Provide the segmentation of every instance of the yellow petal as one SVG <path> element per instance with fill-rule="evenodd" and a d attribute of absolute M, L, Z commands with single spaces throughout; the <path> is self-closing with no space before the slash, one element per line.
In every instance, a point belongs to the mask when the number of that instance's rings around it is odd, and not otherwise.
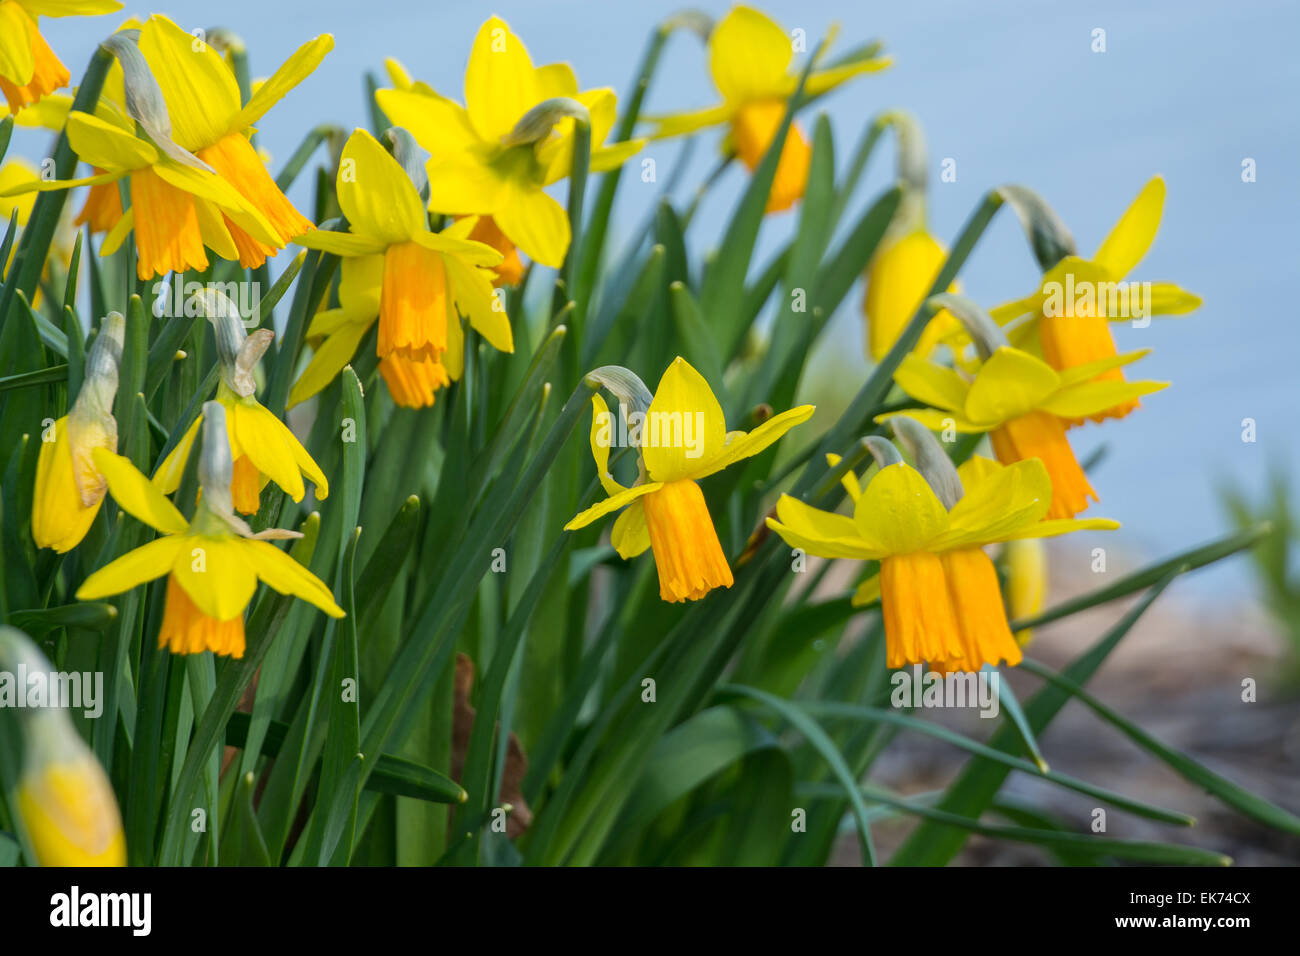
<path fill-rule="evenodd" d="M 714 26 L 709 39 L 709 61 L 712 78 L 720 93 L 728 100 L 747 100 L 780 94 L 793 54 L 792 40 L 781 27 L 761 12 L 739 4 Z"/>
<path fill-rule="evenodd" d="M 538 263 L 555 268 L 562 267 L 571 237 L 567 213 L 557 201 L 538 188 L 526 188 L 512 184 L 507 190 L 505 203 L 492 214 L 501 231 L 521 250 Z"/>
<path fill-rule="evenodd" d="M 57 18 L 72 16 L 93 16 L 116 12 L 122 9 L 123 4 L 117 0 L 21 0 L 20 5 L 26 9 L 33 17 L 42 16 Z"/>
<path fill-rule="evenodd" d="M 248 540 L 232 536 L 187 535 L 177 538 L 182 543 L 173 560 L 171 571 L 177 583 L 202 613 L 219 621 L 229 620 L 242 614 L 256 590 L 257 576 L 246 546 Z"/>
<path fill-rule="evenodd" d="M 884 70 L 892 64 L 891 57 L 874 57 L 838 67 L 814 71 L 808 78 L 805 88 L 807 96 L 817 96 L 826 93 L 856 76 Z M 796 88 L 797 78 L 791 76 L 790 93 Z"/>
<path fill-rule="evenodd" d="M 76 593 L 78 600 L 94 600 L 123 593 L 169 573 L 179 552 L 186 549 L 187 536 L 182 535 L 169 535 L 148 543 L 129 552 L 88 576 Z"/>
<path fill-rule="evenodd" d="M 645 118 L 654 125 L 650 138 L 658 140 L 689 134 L 705 128 L 724 125 L 729 122 L 734 111 L 734 105 L 725 103 L 699 110 Z"/>
<path fill-rule="evenodd" d="M 179 486 L 192 449 L 199 432 L 202 419 L 200 415 L 192 423 L 172 450 L 157 468 L 152 479 L 152 483 L 163 495 L 172 494 Z"/>
<path fill-rule="evenodd" d="M 963 412 L 970 386 L 955 370 L 935 364 L 915 354 L 908 354 L 903 359 L 894 375 L 895 382 L 911 397 L 933 407 L 958 412 Z"/>
<path fill-rule="evenodd" d="M 351 135 L 342 153 L 338 183 L 339 204 L 354 232 L 390 244 L 403 242 L 426 230 L 426 219 L 424 206 L 414 185 L 400 165 L 368 131 L 358 128 Z"/>
<path fill-rule="evenodd" d="M 255 400 L 226 402 L 228 429 L 237 440 L 241 450 L 257 468 L 297 502 L 303 500 L 305 489 L 293 447 L 286 439 L 293 437 L 286 426 Z"/>
<path fill-rule="evenodd" d="M 608 514 L 618 510 L 645 495 L 663 488 L 663 482 L 653 481 L 626 489 L 596 504 L 577 515 L 564 526 L 565 531 L 577 530 Z"/>
<path fill-rule="evenodd" d="M 329 588 L 309 570 L 297 562 L 287 553 L 264 541 L 248 540 L 240 542 L 243 559 L 249 562 L 259 579 L 278 592 L 299 597 L 333 617 L 340 618 L 345 616 L 343 609 L 337 605 Z"/>
<path fill-rule="evenodd" d="M 1172 283 L 1152 282 L 1148 304 L 1152 315 L 1180 315 L 1194 310 L 1202 304 L 1202 298 Z"/>
<path fill-rule="evenodd" d="M 188 528 L 188 523 L 177 508 L 126 458 L 103 449 L 96 449 L 91 453 L 96 466 L 107 481 L 109 491 L 120 508 L 144 523 L 166 534 L 183 534 Z"/>
<path fill-rule="evenodd" d="M 514 350 L 512 332 L 508 316 L 495 293 L 492 283 L 492 273 L 469 264 L 458 254 L 445 254 L 443 258 L 450 294 L 460 314 L 497 350 L 508 353 Z"/>
<path fill-rule="evenodd" d="M 473 156 L 465 153 L 449 154 L 445 159 L 433 158 L 425 165 L 429 183 L 429 210 L 450 215 L 494 215 L 506 205 L 509 193 L 508 184 L 493 166 L 474 161 Z"/>
<path fill-rule="evenodd" d="M 851 501 L 855 502 L 861 495 L 861 487 L 857 474 L 850 468 L 841 477 L 840 481 Z M 826 459 L 829 467 L 834 469 L 841 463 L 842 457 L 836 454 L 828 453 Z"/>
<path fill-rule="evenodd" d="M 465 100 L 470 119 L 480 138 L 495 143 L 510 132 L 526 111 L 539 102 L 538 88 L 531 60 L 524 45 L 500 18 L 493 16 L 482 25 L 474 42 L 465 76 Z"/>
<path fill-rule="evenodd" d="M 1146 380 L 1127 382 L 1120 380 L 1099 380 L 1101 381 L 1082 382 L 1061 390 L 1042 403 L 1041 408 L 1063 418 L 1081 418 L 1096 414 L 1144 395 L 1156 392 L 1168 387 L 1169 383 Z"/>
<path fill-rule="evenodd" d="M 0 75 L 15 86 L 26 86 L 33 78 L 35 63 L 31 42 L 29 38 L 30 20 L 21 5 L 0 2 Z"/>
<path fill-rule="evenodd" d="M 692 477 L 723 453 L 726 440 L 725 419 L 720 405 L 703 376 L 679 356 L 670 365 L 660 380 L 641 431 L 641 453 L 649 475 L 655 482 L 667 482 Z"/>
<path fill-rule="evenodd" d="M 164 16 L 154 14 L 141 29 L 138 45 L 162 90 L 172 126 L 172 138 L 181 147 L 192 152 L 214 144 L 234 128 L 241 110 L 239 89 L 233 73 L 213 47 L 182 29 Z"/>
<path fill-rule="evenodd" d="M 902 411 L 882 414 L 875 418 L 876 423 L 882 423 L 894 417 L 905 416 L 917 421 L 936 433 L 951 429 L 961 433 L 976 433 L 988 431 L 996 425 L 970 421 L 964 414 L 941 409 L 910 409 Z"/>
<path fill-rule="evenodd" d="M 944 549 L 977 546 L 998 540 L 1026 525 L 1038 522 L 1047 514 L 1052 499 L 1052 485 L 1042 461 L 1036 458 L 1018 462 L 993 472 L 984 480 L 968 488 L 949 514 L 950 528 L 935 547 Z"/>
<path fill-rule="evenodd" d="M 724 437 L 725 444 L 718 457 L 709 462 L 694 476 L 698 478 L 718 472 L 736 462 L 756 455 L 780 439 L 791 428 L 808 420 L 814 414 L 815 406 L 803 404 L 773 417 L 748 433 L 740 431 L 729 433 Z"/>
<path fill-rule="evenodd" d="M 644 506 L 640 500 L 635 500 L 617 516 L 611 534 L 611 544 L 622 559 L 629 560 L 639 555 L 652 546 L 649 534 Z"/>
<path fill-rule="evenodd" d="M 373 236 L 317 229 L 293 238 L 295 244 L 305 248 L 318 250 L 342 257 L 378 257 L 382 263 L 382 255 L 388 244 L 383 240 Z"/>
<path fill-rule="evenodd" d="M 291 389 L 287 406 L 292 407 L 308 399 L 328 386 L 354 357 L 361 340 L 369 328 L 369 324 L 354 323 L 346 325 L 327 337 L 316 350 L 312 358 Z"/>
<path fill-rule="evenodd" d="M 998 423 L 1018 416 L 1036 408 L 1060 386 L 1060 376 L 1046 363 L 1023 351 L 1004 346 L 999 348 L 981 367 L 967 395 L 965 406 L 966 417 L 975 423 Z"/>
<path fill-rule="evenodd" d="M 1006 534 L 997 540 L 1007 541 L 1029 538 L 1042 538 L 1053 537 L 1077 531 L 1115 530 L 1121 527 L 1120 522 L 1103 518 L 1090 518 L 1086 519 L 1049 519 L 1024 526 Z"/>
<path fill-rule="evenodd" d="M 481 142 L 465 109 L 455 102 L 436 94 L 432 95 L 404 89 L 385 89 L 376 92 L 376 102 L 392 123 L 407 130 L 422 148 L 429 152 L 435 161 L 461 155 Z"/>
<path fill-rule="evenodd" d="M 863 607 L 881 600 L 881 580 L 879 574 L 873 574 L 858 585 L 850 601 L 852 607 Z"/>
<path fill-rule="evenodd" d="M 947 511 L 922 475 L 906 463 L 899 462 L 881 469 L 870 482 L 855 505 L 854 519 L 860 535 L 869 541 L 878 542 L 885 552 L 893 556 L 928 550 L 930 544 L 947 530 L 949 522 Z"/>
<path fill-rule="evenodd" d="M 144 140 L 129 134 L 94 115 L 78 111 L 69 114 L 67 128 L 69 143 L 80 159 L 89 165 L 116 172 L 141 168 L 152 164 L 160 158 L 157 149 Z"/>
<path fill-rule="evenodd" d="M 1128 274 L 1146 254 L 1159 228 L 1166 191 L 1163 179 L 1157 175 L 1147 183 L 1099 247 L 1093 261 L 1105 268 L 1112 279 L 1117 280 Z"/>
<path fill-rule="evenodd" d="M 776 508 L 778 527 L 769 520 L 769 525 L 794 547 L 800 547 L 807 553 L 829 558 L 871 559 L 877 556 L 881 549 L 880 543 L 862 537 L 856 522 L 850 517 L 816 508 L 794 497 L 783 494 L 778 500 Z"/>
<path fill-rule="evenodd" d="M 599 394 L 592 394 L 593 416 L 589 439 L 598 478 L 607 495 L 614 495 L 627 489 L 612 477 L 608 467 L 611 446 L 614 440 L 617 425 L 604 400 Z"/>
<path fill-rule="evenodd" d="M 324 58 L 334 48 L 334 37 L 329 34 L 322 34 L 305 43 L 268 79 L 259 85 L 234 122 L 232 129 L 241 131 L 253 125 L 277 103 L 317 68 Z"/>

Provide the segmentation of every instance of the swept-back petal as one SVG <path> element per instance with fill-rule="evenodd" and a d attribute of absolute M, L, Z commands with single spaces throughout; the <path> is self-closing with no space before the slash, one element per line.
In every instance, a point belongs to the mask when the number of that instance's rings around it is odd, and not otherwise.
<path fill-rule="evenodd" d="M 122 593 L 169 573 L 178 553 L 186 547 L 187 538 L 182 535 L 170 535 L 150 542 L 129 552 L 88 576 L 76 592 L 77 600 L 93 600 Z"/>
<path fill-rule="evenodd" d="M 182 546 L 174 556 L 171 571 L 176 582 L 202 613 L 218 621 L 227 621 L 242 614 L 256 590 L 257 575 L 248 557 L 247 540 L 233 536 L 187 535 L 180 538 Z"/>
<path fill-rule="evenodd" d="M 816 410 L 814 405 L 801 405 L 773 417 L 750 432 L 737 431 L 725 434 L 723 448 L 714 459 L 704 464 L 692 477 L 700 478 L 713 474 L 743 459 L 755 456 L 780 439 L 791 428 L 808 420 Z"/>
<path fill-rule="evenodd" d="M 512 184 L 504 192 L 506 201 L 491 214 L 503 233 L 520 249 L 538 263 L 555 268 L 562 267 L 571 237 L 570 226 L 567 213 L 559 203 L 540 189 L 524 188 Z"/>
<path fill-rule="evenodd" d="M 1047 514 L 1052 498 L 1052 485 L 1045 468 L 1040 459 L 1027 459 L 991 472 L 982 480 L 965 489 L 965 493 L 949 513 L 949 530 L 935 543 L 938 550 L 978 546 L 997 540 L 1023 526 L 1040 521 Z"/>
<path fill-rule="evenodd" d="M 182 534 L 188 529 L 188 523 L 177 508 L 126 458 L 98 447 L 91 453 L 95 464 L 107 482 L 110 493 L 120 507 L 142 522 L 166 534 Z"/>
<path fill-rule="evenodd" d="M 903 359 L 894 375 L 895 382 L 911 397 L 935 408 L 958 412 L 963 412 L 971 385 L 953 369 L 938 365 L 910 352 Z"/>
<path fill-rule="evenodd" d="M 663 374 L 653 397 L 641 433 L 642 457 L 650 477 L 656 482 L 667 482 L 696 476 L 701 468 L 713 461 L 725 450 L 726 431 L 723 411 L 707 382 L 686 360 L 678 356 Z"/>
<path fill-rule="evenodd" d="M 453 101 L 437 94 L 421 93 L 414 89 L 384 89 L 376 92 L 376 102 L 392 123 L 407 130 L 422 148 L 429 152 L 435 161 L 460 154 L 482 142 L 473 126 L 465 109 Z"/>
<path fill-rule="evenodd" d="M 239 543 L 243 558 L 250 563 L 258 578 L 279 593 L 296 596 L 312 604 L 332 617 L 341 618 L 345 616 L 343 609 L 337 605 L 329 588 L 309 570 L 300 564 L 289 554 L 264 541 L 247 540 Z"/>
<path fill-rule="evenodd" d="M 618 510 L 645 495 L 663 488 L 664 482 L 652 481 L 623 490 L 596 504 L 577 515 L 564 526 L 565 531 L 577 530 L 590 524 L 601 517 Z"/>
<path fill-rule="evenodd" d="M 1157 175 L 1146 184 L 1103 241 L 1092 260 L 1110 272 L 1111 278 L 1117 280 L 1128 274 L 1145 255 L 1153 241 L 1160 224 L 1166 189 L 1163 179 Z"/>
<path fill-rule="evenodd" d="M 750 7 L 737 5 L 713 27 L 709 40 L 709 61 L 712 78 L 720 93 L 728 100 L 741 101 L 781 94 L 793 53 L 792 40 L 781 27 L 764 14 Z"/>
<path fill-rule="evenodd" d="M 329 34 L 323 34 L 306 42 L 279 67 L 274 74 L 259 86 L 239 113 L 231 129 L 241 131 L 254 124 L 317 68 L 334 46 L 334 37 Z"/>
<path fill-rule="evenodd" d="M 141 29 L 138 45 L 162 91 L 172 126 L 172 138 L 181 147 L 192 152 L 215 143 L 234 128 L 241 109 L 239 89 L 233 72 L 213 47 L 160 14 L 148 19 Z"/>

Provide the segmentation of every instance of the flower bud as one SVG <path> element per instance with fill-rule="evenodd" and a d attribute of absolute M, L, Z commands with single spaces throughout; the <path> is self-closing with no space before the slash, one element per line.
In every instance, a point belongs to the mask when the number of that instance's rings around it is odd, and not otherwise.
<path fill-rule="evenodd" d="M 23 752 L 22 767 L 13 800 L 17 822 L 31 856 L 41 866 L 124 866 L 126 861 L 124 832 L 117 803 L 107 776 L 63 708 L 23 709 L 14 711 L 20 727 Z M 0 628 L 0 668 L 16 671 L 22 663 L 27 672 L 50 672 L 52 666 L 25 635 L 11 628 Z"/>

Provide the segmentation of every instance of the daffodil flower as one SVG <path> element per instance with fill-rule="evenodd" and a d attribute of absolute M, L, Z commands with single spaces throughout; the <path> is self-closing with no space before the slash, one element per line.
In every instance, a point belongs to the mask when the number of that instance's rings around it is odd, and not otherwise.
<path fill-rule="evenodd" d="M 47 867 L 120 867 L 126 864 L 126 849 L 121 816 L 108 777 L 62 707 L 41 706 L 15 710 L 22 740 L 22 762 L 12 803 L 16 822 L 36 864 Z M 0 668 L 7 672 L 53 673 L 53 667 L 32 641 L 14 628 L 0 627 Z"/>
<path fill-rule="evenodd" d="M 57 17 L 107 14 L 121 9 L 122 4 L 116 0 L 0 0 L 0 88 L 12 112 L 16 113 L 70 83 L 70 73 L 39 32 L 39 16 Z"/>
<path fill-rule="evenodd" d="M 99 511 L 107 486 L 92 457 L 95 449 L 117 450 L 117 425 L 111 411 L 118 386 L 119 366 L 125 330 L 124 318 L 118 313 L 107 315 L 87 357 L 84 381 L 70 412 L 45 428 L 38 458 L 32 508 L 32 535 L 37 546 L 65 553 L 82 541 Z"/>
<path fill-rule="evenodd" d="M 1022 652 L 1010 632 L 995 569 L 983 546 L 997 542 L 1054 536 L 1080 530 L 1110 530 L 1119 526 L 1108 519 L 1046 520 L 1053 489 L 1043 462 L 1029 459 L 1009 466 L 959 472 L 966 482 L 957 481 L 953 503 L 945 504 L 924 475 L 894 453 L 860 492 L 857 476 L 845 475 L 853 505 L 852 517 L 822 510 L 784 494 L 766 524 L 791 546 L 817 557 L 880 561 L 879 588 L 886 638 L 886 662 L 890 669 L 927 661 L 941 671 L 977 671 L 985 664 L 1018 664 Z"/>
<path fill-rule="evenodd" d="M 1110 295 L 1110 283 L 1120 283 L 1136 267 L 1151 246 L 1160 224 L 1166 189 L 1162 178 L 1156 177 L 1149 181 L 1112 229 L 1091 260 L 1067 255 L 1045 274 L 1036 294 L 994 308 L 989 313 L 1001 325 L 1030 313 L 1034 318 L 1017 330 L 1022 336 L 1036 331 L 1045 360 L 1056 370 L 1065 370 L 1116 357 L 1116 347 L 1108 322 L 1133 320 L 1138 302 L 1134 300 L 1136 282 L 1131 282 L 1124 297 Z M 1147 315 L 1175 315 L 1189 312 L 1200 306 L 1202 299 L 1170 282 L 1150 282 L 1150 298 L 1141 304 Z M 1086 416 L 1096 421 L 1124 417 L 1138 407 L 1137 398 L 1128 398 Z M 1109 366 L 1097 376 L 1102 381 L 1123 381 L 1123 373 L 1118 366 Z M 1066 297 L 1067 291 L 1079 289 L 1081 295 Z"/>
<path fill-rule="evenodd" d="M 260 491 L 270 479 L 297 503 L 305 496 L 304 476 L 314 482 L 317 497 L 324 500 L 329 494 L 328 482 L 323 472 L 290 429 L 257 400 L 254 370 L 274 336 L 272 330 L 260 329 L 247 337 L 232 301 L 212 291 L 204 308 L 214 326 L 221 371 L 216 400 L 224 409 L 233 466 L 231 492 L 235 509 L 247 515 L 258 511 Z M 197 418 L 157 469 L 152 481 L 161 493 L 170 494 L 177 490 L 204 417 Z"/>
<path fill-rule="evenodd" d="M 609 451 L 615 435 L 607 405 L 599 395 L 593 396 L 592 451 L 600 482 L 609 497 L 571 519 L 564 530 L 577 530 L 608 514 L 626 508 L 615 522 L 611 542 L 622 558 L 629 559 L 651 548 L 658 573 L 662 600 L 673 602 L 699 599 L 716 587 L 730 587 L 734 580 L 697 481 L 740 461 L 758 454 L 813 414 L 815 406 L 803 405 L 770 418 L 752 432 L 727 432 L 723 411 L 705 379 L 680 356 L 667 368 L 648 407 L 640 433 L 640 457 L 643 479 L 629 488 L 618 483 L 608 471 Z"/>
<path fill-rule="evenodd" d="M 1004 464 L 1040 458 L 1051 480 L 1050 517 L 1070 518 L 1087 508 L 1089 498 L 1099 500 L 1069 445 L 1062 419 L 1092 415 L 1122 402 L 1166 388 L 1168 383 L 1149 381 L 1129 382 L 1097 379 L 1101 373 L 1132 363 L 1148 352 L 1139 351 L 1082 365 L 1060 372 L 1030 353 L 1004 344 L 991 353 L 969 382 L 957 371 L 909 354 L 896 370 L 894 380 L 909 396 L 931 407 L 880 415 L 877 422 L 899 415 L 909 417 L 936 431 L 952 430 L 965 433 L 989 432 L 996 458 Z"/>
<path fill-rule="evenodd" d="M 1002 562 L 1006 570 L 1007 584 L 1007 604 L 1013 618 L 1021 619 L 1037 615 L 1042 609 L 1047 594 L 1048 580 L 1048 561 L 1045 547 L 1039 539 L 1024 539 L 1007 543 L 1002 554 Z M 1023 647 L 1029 645 L 1033 635 L 1032 628 L 1015 632 L 1016 641 Z"/>
<path fill-rule="evenodd" d="M 279 189 L 249 140 L 255 123 L 317 68 L 334 46 L 334 38 L 326 33 L 304 43 L 269 79 L 257 88 L 246 105 L 241 105 L 239 88 L 231 68 L 215 50 L 162 15 L 152 16 L 140 30 L 139 48 L 161 88 L 172 123 L 172 139 L 207 164 L 251 204 L 271 225 L 274 241 L 268 242 L 242 229 L 238 221 L 227 214 L 220 223 L 212 223 L 203 238 L 222 259 L 237 259 L 243 267 L 256 267 L 287 244 L 294 237 L 312 228 L 312 223 L 300 214 Z"/>
<path fill-rule="evenodd" d="M 540 104 L 557 99 L 571 99 L 585 107 L 590 117 L 591 171 L 600 172 L 618 167 L 642 147 L 644 139 L 604 145 L 615 119 L 617 96 L 607 87 L 580 92 L 573 70 L 564 62 L 534 67 L 525 45 L 499 17 L 491 17 L 479 29 L 465 73 L 465 107 L 435 93 L 426 83 L 411 83 L 397 64 L 389 68 L 397 88 L 377 91 L 376 101 L 392 123 L 406 129 L 428 153 L 429 209 L 440 214 L 484 216 L 481 236 L 493 227 L 536 262 L 555 268 L 562 266 L 570 241 L 570 225 L 564 208 L 543 190 L 569 175 L 573 163 L 574 119 L 562 118 L 533 138 L 512 136 L 523 117 Z"/>
<path fill-rule="evenodd" d="M 946 250 L 922 224 L 885 244 L 873 258 L 868 270 L 863 312 L 867 323 L 870 358 L 878 362 L 886 355 L 929 292 L 947 256 Z M 928 356 L 944 337 L 960 328 L 953 315 L 942 309 L 928 323 L 914 351 L 921 356 Z M 955 281 L 948 291 L 955 293 L 961 289 Z"/>
<path fill-rule="evenodd" d="M 164 535 L 134 550 L 91 574 L 76 592 L 79 600 L 93 600 L 118 594 L 167 574 L 168 580 L 163 619 L 159 633 L 159 645 L 179 654 L 210 652 L 239 658 L 245 649 L 244 612 L 260 581 L 278 592 L 299 597 L 333 617 L 344 617 L 326 584 L 267 539 L 297 537 L 298 533 L 273 529 L 253 534 L 246 523 L 234 513 L 231 492 L 233 470 L 223 404 L 210 400 L 203 407 L 203 449 L 199 469 L 201 495 L 193 519 L 187 522 L 173 504 L 125 458 L 99 448 L 94 457 L 118 506 Z"/>
<path fill-rule="evenodd" d="M 409 175 L 369 132 L 357 128 L 342 150 L 337 186 L 338 202 L 351 227 L 348 233 L 318 230 L 293 240 L 301 246 L 365 260 L 344 268 L 350 302 L 333 313 L 323 313 L 309 330 L 309 336 L 333 337 L 298 383 L 297 402 L 323 388 L 347 362 L 372 320 L 378 315 L 377 350 L 386 382 L 400 404 L 416 407 L 433 403 L 433 392 L 461 367 L 459 312 L 499 351 L 514 351 L 509 319 L 494 295 L 492 269 L 502 258 L 493 248 L 467 238 L 476 222 L 462 219 L 438 234 L 429 230 L 427 212 Z M 378 288 L 377 311 L 361 303 L 362 290 Z"/>
<path fill-rule="evenodd" d="M 750 7 L 737 4 L 713 27 L 708 40 L 709 69 L 715 86 L 724 102 L 706 109 L 654 118 L 653 139 L 689 134 L 708 127 L 725 126 L 730 130 L 723 149 L 736 155 L 752 173 L 770 147 L 785 114 L 787 101 L 798 87 L 799 74 L 791 69 L 794 52 L 793 37 L 766 15 Z M 768 213 L 786 210 L 803 197 L 811 161 L 811 146 L 798 124 L 792 124 L 783 147 L 767 206 Z M 804 88 L 807 96 L 827 93 L 855 76 L 884 69 L 891 61 L 872 57 L 836 67 L 812 71 Z"/>

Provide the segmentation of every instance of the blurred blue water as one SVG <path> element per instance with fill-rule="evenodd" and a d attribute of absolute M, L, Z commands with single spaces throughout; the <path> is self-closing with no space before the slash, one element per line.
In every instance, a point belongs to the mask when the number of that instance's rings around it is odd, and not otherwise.
<path fill-rule="evenodd" d="M 1214 495 L 1215 482 L 1231 477 L 1259 491 L 1271 462 L 1300 474 L 1297 316 L 1288 294 L 1295 278 L 1300 182 L 1292 167 L 1300 146 L 1295 100 L 1300 88 L 1300 63 L 1294 55 L 1300 7 L 1290 1 L 1091 3 L 1088 9 L 1020 0 L 973 4 L 950 0 L 909 0 L 893 4 L 816 0 L 771 0 L 760 5 L 788 29 L 803 28 L 812 43 L 837 21 L 842 49 L 879 36 L 897 59 L 892 70 L 864 78 L 823 101 L 833 123 L 841 166 L 868 119 L 880 109 L 901 106 L 916 113 L 927 130 L 933 169 L 945 156 L 957 160 L 957 182 L 933 184 L 929 215 L 934 232 L 949 242 L 988 186 L 1017 181 L 1039 190 L 1063 217 L 1088 255 L 1149 176 L 1160 172 L 1169 186 L 1163 225 L 1153 248 L 1132 278 L 1176 281 L 1204 297 L 1206 306 L 1184 319 L 1155 320 L 1146 330 L 1115 326 L 1121 350 L 1151 346 L 1156 351 L 1140 365 L 1142 375 L 1175 383 L 1127 420 L 1073 432 L 1081 459 L 1103 441 L 1112 449 L 1093 477 L 1103 499 L 1096 511 L 1123 521 L 1122 548 L 1144 555 L 1163 555 L 1221 533 L 1227 524 Z M 599 0 L 497 0 L 493 2 L 226 0 L 221 4 L 163 1 L 158 8 L 186 27 L 228 25 L 246 38 L 255 75 L 267 75 L 308 36 L 333 31 L 338 45 L 319 70 L 262 122 L 262 142 L 281 159 L 320 121 L 366 124 L 361 76 L 391 54 L 445 94 L 460 100 L 465 62 L 475 31 L 495 11 L 526 41 L 536 63 L 568 59 L 584 87 L 611 85 L 624 92 L 653 26 L 677 4 Z M 986 306 L 1031 291 L 1038 275 L 1012 216 L 1004 212 L 965 267 L 964 289 Z M 647 106 L 660 112 L 711 104 L 713 96 L 699 42 L 685 33 L 670 41 Z M 46 35 L 77 77 L 96 43 L 118 22 L 108 17 L 44 22 Z M 706 201 L 692 230 L 698 252 L 714 247 L 741 185 L 740 173 L 732 173 Z M 1240 559 L 1188 581 L 1185 593 L 1210 598 L 1250 586 Z M 615 215 L 626 234 L 656 198 L 655 188 L 629 176 Z M 856 361 L 861 351 L 856 289 L 831 327 L 836 350 Z M 887 148 L 874 161 L 860 202 L 891 181 L 893 160 Z M 685 181 L 696 182 L 715 164 L 716 134 L 706 134 Z M 760 258 L 771 254 L 794 220 L 789 215 L 766 226 Z M 680 146 L 655 143 L 650 150 L 663 176 Z M 1258 443 L 1242 444 L 1241 422 L 1249 416 L 1258 424 Z M 17 140 L 29 155 L 39 155 L 44 141 L 27 133 Z M 1245 156 L 1257 161 L 1257 182 L 1240 181 Z M 1107 52 L 1092 53 L 1092 30 L 1106 30 Z M 706 0 L 695 5 L 719 16 L 730 4 Z"/>

